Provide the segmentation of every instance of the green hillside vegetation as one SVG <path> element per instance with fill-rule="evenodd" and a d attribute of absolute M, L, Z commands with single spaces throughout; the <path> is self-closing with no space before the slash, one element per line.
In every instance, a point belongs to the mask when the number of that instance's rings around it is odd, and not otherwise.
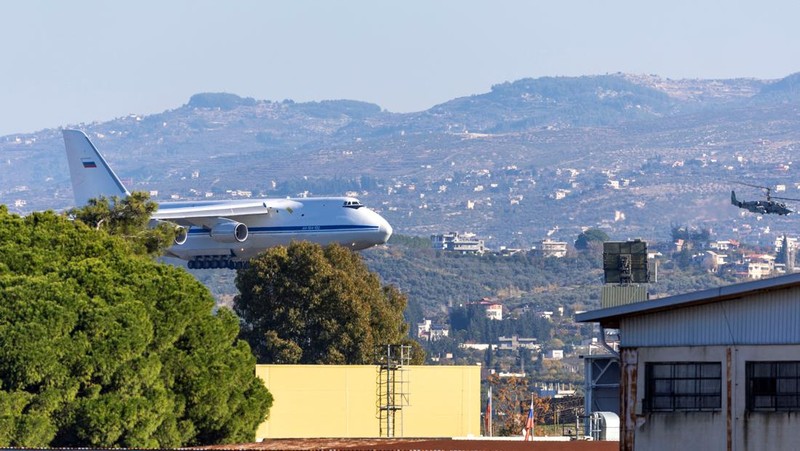
<path fill-rule="evenodd" d="M 35 213 L 24 218 L 9 214 L 5 206 L 0 206 L 0 423 L 0 447 L 130 447 L 151 448 L 217 444 L 252 441 L 257 425 L 265 419 L 273 398 L 253 372 L 255 361 L 246 343 L 238 339 L 238 320 L 230 310 L 221 308 L 214 312 L 214 302 L 207 290 L 184 270 L 152 261 L 139 246 L 51 212 Z"/>
<path fill-rule="evenodd" d="M 425 239 L 397 235 L 392 237 L 390 245 L 361 252 L 370 269 L 378 273 L 385 283 L 396 285 L 408 298 L 407 319 L 413 324 L 425 318 L 448 322 L 451 309 L 466 305 L 486 297 L 500 300 L 508 311 L 525 308 L 535 311 L 553 311 L 563 306 L 566 314 L 599 307 L 600 295 L 603 279 L 601 246 L 588 246 L 585 251 L 571 252 L 564 258 L 544 257 L 531 252 L 524 252 L 509 256 L 493 254 L 467 255 L 425 248 Z M 676 261 L 682 254 L 660 257 L 658 281 L 650 284 L 648 289 L 652 296 L 672 295 L 734 283 L 736 279 L 729 276 L 721 277 L 711 273 L 697 263 Z M 590 243 L 594 243 L 593 233 L 589 233 Z M 650 243 L 650 247 L 656 247 L 658 243 Z"/>
<path fill-rule="evenodd" d="M 497 133 L 523 130 L 556 123 L 570 124 L 580 126 L 594 126 L 607 125 L 634 120 L 647 120 L 671 114 L 676 102 L 662 91 L 633 83 L 618 75 L 601 76 L 528 78 L 493 86 L 491 92 L 452 100 L 430 109 L 437 114 L 448 115 L 463 121 L 469 129 Z"/>
<path fill-rule="evenodd" d="M 539 313 L 564 307 L 564 318 L 571 318 L 575 311 L 598 308 L 603 281 L 602 262 L 602 247 L 595 239 L 595 233 L 587 230 L 589 244 L 584 251 L 570 251 L 565 258 L 543 257 L 532 252 L 522 252 L 512 256 L 503 256 L 490 253 L 482 256 L 461 254 L 431 249 L 429 238 L 394 234 L 388 244 L 357 253 L 369 270 L 379 276 L 383 285 L 396 287 L 407 300 L 404 315 L 414 335 L 414 325 L 425 319 L 451 326 L 451 339 L 457 341 L 495 341 L 500 336 L 532 336 L 544 342 L 555 336 L 570 335 L 572 331 L 554 331 L 540 322 Z M 718 275 L 711 273 L 689 255 L 685 262 L 683 253 L 670 254 L 658 258 L 658 281 L 650 284 L 648 289 L 652 297 L 672 295 L 735 283 L 738 279 L 730 274 Z M 202 270 L 193 273 L 221 299 L 231 299 L 240 292 L 234 284 L 235 273 L 227 270 Z M 483 298 L 501 301 L 504 306 L 504 321 L 494 323 L 471 314 L 469 322 L 453 321 L 456 317 L 463 318 L 464 309 Z M 649 243 L 650 248 L 659 248 L 658 243 Z"/>
<path fill-rule="evenodd" d="M 587 254 L 576 254 L 563 258 L 545 258 L 526 253 L 509 256 L 490 255 L 476 256 L 398 245 L 392 245 L 363 252 L 364 258 L 370 268 L 380 274 L 385 282 L 398 286 L 409 298 L 410 309 L 414 309 L 413 303 L 418 303 L 422 314 L 429 317 L 446 317 L 450 308 L 476 301 L 486 297 L 498 297 L 504 299 L 511 306 L 527 304 L 536 309 L 549 310 L 562 305 L 580 304 L 581 306 L 596 305 L 599 300 L 598 285 L 602 283 L 602 272 L 598 257 Z M 409 318 L 412 323 L 422 318 Z"/>

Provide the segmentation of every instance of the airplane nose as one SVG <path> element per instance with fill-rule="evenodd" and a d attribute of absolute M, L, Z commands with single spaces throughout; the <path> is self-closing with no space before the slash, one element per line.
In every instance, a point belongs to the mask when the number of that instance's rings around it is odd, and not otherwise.
<path fill-rule="evenodd" d="M 381 218 L 381 221 L 379 225 L 379 232 L 381 235 L 382 244 L 386 243 L 392 235 L 393 231 L 391 226 L 385 219 Z"/>

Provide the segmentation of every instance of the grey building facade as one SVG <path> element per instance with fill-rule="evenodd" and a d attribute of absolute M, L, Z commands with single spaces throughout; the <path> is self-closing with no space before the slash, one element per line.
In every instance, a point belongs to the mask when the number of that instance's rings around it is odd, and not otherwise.
<path fill-rule="evenodd" d="M 620 450 L 696 449 L 715 450 L 795 449 L 800 441 L 800 273 L 670 297 L 605 308 L 576 315 L 577 322 L 598 322 L 601 327 L 618 329 L 620 340 Z"/>

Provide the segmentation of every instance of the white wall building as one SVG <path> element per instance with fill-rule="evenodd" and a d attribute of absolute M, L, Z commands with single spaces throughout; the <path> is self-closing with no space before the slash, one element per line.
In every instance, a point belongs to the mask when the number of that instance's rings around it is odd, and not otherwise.
<path fill-rule="evenodd" d="M 540 242 L 539 247 L 536 251 L 540 255 L 544 257 L 552 257 L 561 258 L 566 256 L 567 252 L 567 242 L 562 242 L 556 241 L 549 239 L 545 239 Z"/>
<path fill-rule="evenodd" d="M 449 328 L 445 325 L 433 323 L 431 320 L 425 319 L 421 323 L 417 323 L 417 337 L 429 341 L 436 341 L 449 336 Z"/>
<path fill-rule="evenodd" d="M 484 254 L 485 250 L 484 240 L 474 239 L 474 234 L 465 234 L 461 235 L 455 231 L 451 233 L 432 235 L 430 237 L 432 248 L 464 253 Z"/>

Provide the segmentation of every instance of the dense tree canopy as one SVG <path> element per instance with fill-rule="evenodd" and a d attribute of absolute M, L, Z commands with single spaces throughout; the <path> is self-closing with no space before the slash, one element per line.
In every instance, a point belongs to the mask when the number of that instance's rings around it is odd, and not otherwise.
<path fill-rule="evenodd" d="M 515 335 L 519 337 L 532 337 L 542 339 L 550 336 L 553 328 L 552 323 L 534 311 L 525 312 L 517 318 L 507 317 L 500 321 L 487 318 L 484 306 L 473 304 L 452 308 L 449 313 L 450 324 L 454 332 L 463 331 L 462 338 L 467 341 L 481 343 L 498 343 L 499 337 L 510 337 Z"/>
<path fill-rule="evenodd" d="M 574 245 L 576 249 L 585 250 L 589 248 L 593 243 L 598 244 L 602 247 L 602 243 L 609 240 L 609 237 L 603 230 L 594 228 L 590 228 L 580 234 L 577 238 Z"/>
<path fill-rule="evenodd" d="M 157 210 L 158 206 L 156 202 L 149 200 L 149 193 L 135 192 L 124 198 L 119 198 L 115 196 L 110 198 L 104 197 L 90 199 L 87 205 L 79 208 L 72 209 L 69 214 L 85 224 L 98 230 L 103 230 L 113 235 L 123 238 L 136 253 L 145 253 L 156 256 L 161 255 L 166 248 L 173 244 L 177 230 L 175 226 L 167 222 L 156 222 L 153 227 L 148 227 L 151 215 Z"/>
<path fill-rule="evenodd" d="M 260 363 L 349 364 L 372 364 L 377 345 L 406 343 L 415 346 L 414 361 L 419 364 L 424 358 L 420 347 L 407 337 L 408 326 L 402 319 L 407 299 L 394 286 L 382 286 L 377 275 L 369 271 L 358 254 L 338 245 L 324 247 L 306 242 L 296 242 L 287 247 L 272 248 L 251 261 L 249 268 L 240 271 L 235 281 L 240 293 L 234 300 L 234 309 L 242 320 L 242 337 L 249 342 Z"/>
<path fill-rule="evenodd" d="M 206 289 L 182 269 L 160 264 L 131 252 L 130 245 L 119 238 L 49 212 L 31 214 L 24 218 L 10 214 L 0 205 L 0 412 L 0 446 L 26 446 L 163 447 L 252 441 L 256 427 L 264 418 L 273 399 L 254 372 L 254 359 L 246 343 L 237 339 L 238 321 L 231 311 L 222 309 L 213 314 L 214 302 Z"/>

